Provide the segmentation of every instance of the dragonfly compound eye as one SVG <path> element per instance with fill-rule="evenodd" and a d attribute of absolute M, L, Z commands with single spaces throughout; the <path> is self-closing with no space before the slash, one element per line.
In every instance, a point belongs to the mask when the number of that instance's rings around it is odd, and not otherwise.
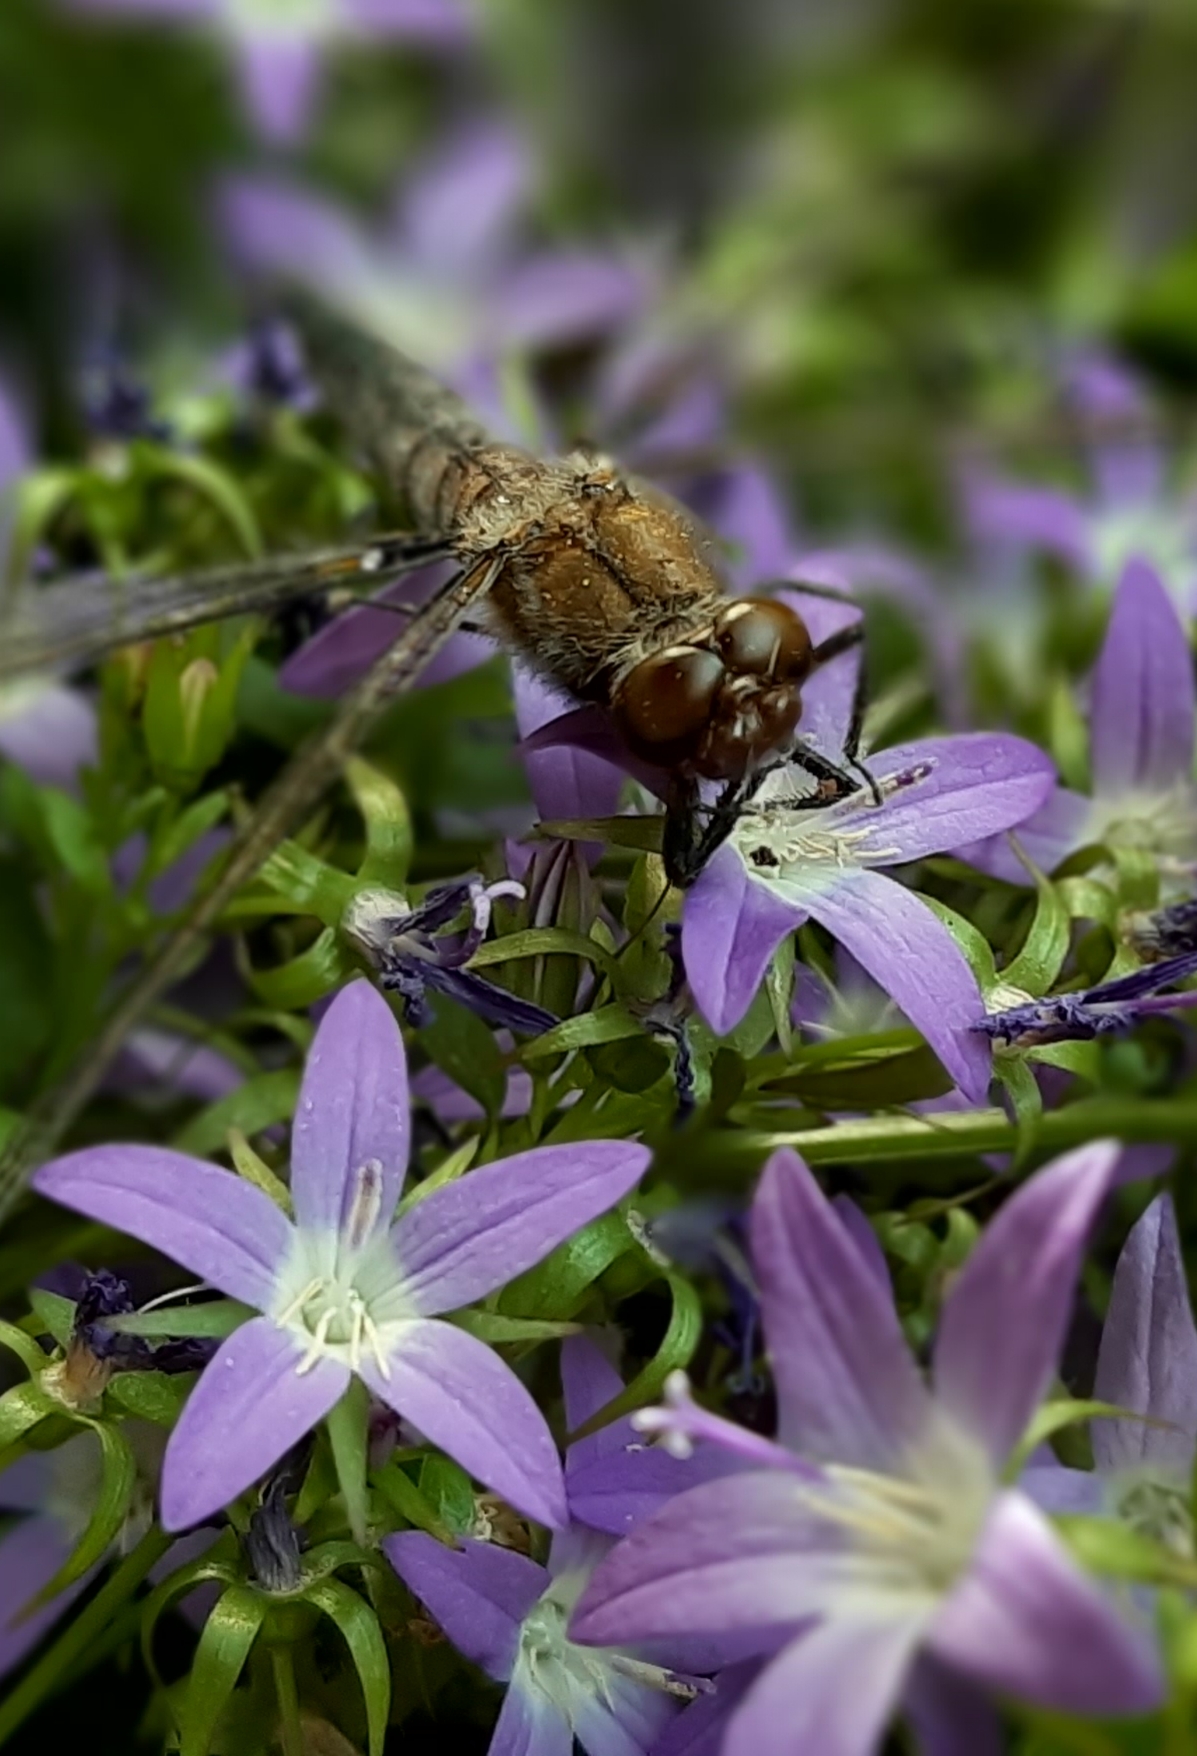
<path fill-rule="evenodd" d="M 716 621 L 713 639 L 728 670 L 734 674 L 750 675 L 781 683 L 801 684 L 809 676 L 812 666 L 812 643 L 806 625 L 796 612 L 778 600 L 765 598 L 746 598 L 730 605 Z"/>
<path fill-rule="evenodd" d="M 715 653 L 698 647 L 676 646 L 664 650 L 637 664 L 619 687 L 613 707 L 622 736 L 635 753 L 656 764 L 667 766 L 690 759 L 707 727 L 726 673 L 722 660 Z"/>
<path fill-rule="evenodd" d="M 761 688 L 749 675 L 742 674 L 721 691 L 705 731 L 695 747 L 692 764 L 697 773 L 707 779 L 729 780 L 745 775 L 759 760 L 786 745 L 802 713 L 801 691 L 796 682 Z"/>

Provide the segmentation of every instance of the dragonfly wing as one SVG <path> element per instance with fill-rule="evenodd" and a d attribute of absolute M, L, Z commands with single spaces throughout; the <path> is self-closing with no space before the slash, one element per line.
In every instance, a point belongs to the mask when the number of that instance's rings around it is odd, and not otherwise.
<path fill-rule="evenodd" d="M 304 596 L 370 584 L 424 563 L 444 552 L 443 545 L 406 537 L 381 537 L 369 543 L 159 577 L 80 576 L 42 585 L 18 586 L 0 612 L 0 681 L 36 670 L 82 667 L 115 648 L 237 615 L 272 609 Z"/>

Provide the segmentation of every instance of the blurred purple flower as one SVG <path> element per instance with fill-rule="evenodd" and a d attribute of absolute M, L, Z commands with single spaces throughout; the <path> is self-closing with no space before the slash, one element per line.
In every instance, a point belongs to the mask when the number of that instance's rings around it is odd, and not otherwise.
<path fill-rule="evenodd" d="M 1149 1640 L 1123 1622 L 1101 1588 L 1080 1572 L 1027 1495 L 1003 1486 L 1002 1473 L 1056 1370 L 1087 1232 L 1110 1184 L 1118 1146 L 1102 1141 L 1055 1161 L 1016 1192 L 989 1226 L 946 1298 L 934 1353 L 934 1391 L 925 1385 L 902 1334 L 892 1296 L 794 1153 L 777 1152 L 766 1167 L 754 1203 L 751 1236 L 780 1408 L 777 1443 L 744 1432 L 686 1402 L 658 1412 L 651 1429 L 719 1440 L 742 1453 L 746 1473 L 690 1490 L 644 1521 L 599 1565 L 574 1614 L 570 1635 L 588 1643 L 693 1636 L 724 1643 L 729 1662 L 758 1654 L 771 1660 L 734 1710 L 723 1743 L 724 1756 L 781 1756 L 807 1746 L 826 1756 L 865 1756 L 875 1750 L 906 1691 L 921 1649 L 944 1668 L 974 1715 L 990 1690 L 1068 1713 L 1137 1714 L 1158 1704 L 1164 1683 Z"/>
<path fill-rule="evenodd" d="M 1064 1041 L 1087 1041 L 1103 1035 L 1128 1032 L 1144 1018 L 1197 1004 L 1197 989 L 1162 995 L 1159 990 L 1197 975 L 1197 952 L 1190 952 L 1180 957 L 1154 964 L 1130 974 L 1087 989 L 1029 1001 L 990 1013 L 970 1027 L 993 1040 L 1021 1047 Z"/>
<path fill-rule="evenodd" d="M 672 1653 L 654 1650 L 651 1657 L 615 1646 L 602 1650 L 574 1646 L 565 1633 L 570 1614 L 596 1563 L 612 1548 L 612 1532 L 620 1534 L 682 1490 L 736 1468 L 735 1461 L 701 1452 L 686 1461 L 643 1443 L 628 1420 L 606 1426 L 566 1451 L 565 1477 L 571 1523 L 555 1533 L 545 1567 L 514 1551 L 467 1539 L 451 1550 L 420 1531 L 403 1532 L 384 1540 L 383 1549 L 402 1578 L 467 1658 L 508 1688 L 490 1748 L 493 1756 L 566 1756 L 575 1736 L 589 1756 L 644 1756 L 694 1687 L 672 1669 L 694 1669 L 694 1643 L 681 1639 Z M 562 1344 L 567 1427 L 575 1430 L 621 1391 L 623 1384 L 592 1341 L 581 1335 Z"/>
<path fill-rule="evenodd" d="M 1091 798 L 1061 786 L 1017 831 L 1020 845 L 1041 871 L 1052 872 L 1070 853 L 1094 843 L 1153 854 L 1166 893 L 1191 888 L 1197 853 L 1197 791 L 1193 783 L 1195 696 L 1192 664 L 1186 630 L 1154 567 L 1138 557 L 1126 563 L 1114 597 L 1107 632 L 1090 684 L 1090 732 Z M 997 877 L 1028 886 L 1032 879 L 1003 835 L 978 846 L 957 847 L 964 857 Z"/>
<path fill-rule="evenodd" d="M 173 1531 L 198 1523 L 238 1496 L 337 1404 L 356 1372 L 373 1394 L 521 1510 L 553 1526 L 565 1518 L 560 1469 L 548 1429 L 529 1393 L 490 1349 L 440 1316 L 500 1287 L 627 1193 L 644 1171 L 650 1154 L 636 1143 L 587 1142 L 537 1149 L 486 1166 L 420 1200 L 391 1225 L 408 1156 L 408 1089 L 403 1041 L 389 1007 L 369 984 L 359 980 L 341 991 L 323 1016 L 309 1055 L 293 1128 L 291 1183 L 295 1223 L 260 1189 L 213 1165 L 153 1146 L 102 1146 L 75 1152 L 40 1169 L 35 1180 L 39 1193 L 142 1239 L 264 1315 L 250 1319 L 224 1342 L 197 1384 L 170 1438 L 163 1467 L 162 1520 Z"/>
<path fill-rule="evenodd" d="M 233 54 L 248 113 L 264 138 L 285 145 L 296 144 L 308 130 L 318 96 L 324 54 L 330 47 L 387 40 L 420 44 L 433 49 L 457 48 L 470 34 L 469 15 L 461 0 L 308 0 L 297 6 L 264 6 L 260 0 L 63 0 L 69 9 L 86 14 L 158 19 L 208 29 L 227 44 Z"/>
<path fill-rule="evenodd" d="M 69 1559 L 87 1524 L 100 1479 L 101 1462 L 99 1445 L 93 1433 L 83 1431 L 53 1452 L 26 1454 L 0 1473 L 0 1514 L 13 1513 L 20 1515 L 0 1533 L 0 1677 L 14 1668 L 89 1584 L 95 1573 L 94 1567 L 27 1616 L 21 1615 L 32 1598 L 45 1588 Z"/>
<path fill-rule="evenodd" d="M 1043 754 L 1022 739 L 996 734 L 970 734 L 897 746 L 870 756 L 868 765 L 884 801 L 876 808 L 865 789 L 828 808 L 802 809 L 811 782 L 800 770 L 774 770 L 686 896 L 682 921 L 682 949 L 694 999 L 713 1031 L 725 1035 L 744 1017 L 780 941 L 810 917 L 821 923 L 871 975 L 927 1040 L 964 1093 L 979 1102 L 988 1086 L 990 1056 L 968 1028 L 984 1010 L 975 978 L 951 936 L 925 903 L 878 868 L 910 862 L 959 844 L 962 825 L 985 822 L 1012 827 L 1030 815 L 1052 787 L 1052 766 Z M 812 678 L 804 694 L 804 726 L 821 752 L 842 750 L 852 692 L 846 664 Z M 842 606 L 825 604 L 818 615 L 795 593 L 794 598 L 819 640 L 833 625 L 829 611 L 842 620 Z"/>
<path fill-rule="evenodd" d="M 1095 1398 L 1129 1412 L 1126 1418 L 1096 1419 L 1089 1424 L 1095 1470 L 1081 1472 L 1053 1461 L 1033 1462 L 1022 1474 L 1021 1486 L 1045 1511 L 1116 1515 L 1148 1537 L 1192 1560 L 1194 1549 L 1190 1490 L 1197 1445 L 1197 1339 L 1172 1198 L 1166 1193 L 1157 1197 L 1131 1229 L 1117 1264 L 1099 1350 L 1094 1389 Z"/>
<path fill-rule="evenodd" d="M 1031 548 L 1055 555 L 1094 583 L 1113 585 L 1133 556 L 1142 556 L 1155 568 L 1177 605 L 1190 614 L 1197 606 L 1197 499 L 1175 497 L 1168 488 L 1165 456 L 1153 435 L 1152 412 L 1144 392 L 1132 375 L 1113 361 L 1094 356 L 1075 361 L 1066 390 L 1073 410 L 1090 439 L 1088 450 L 1094 489 L 1088 500 L 1050 487 L 1022 483 L 980 468 L 967 472 L 963 481 L 965 517 L 982 550 Z"/>

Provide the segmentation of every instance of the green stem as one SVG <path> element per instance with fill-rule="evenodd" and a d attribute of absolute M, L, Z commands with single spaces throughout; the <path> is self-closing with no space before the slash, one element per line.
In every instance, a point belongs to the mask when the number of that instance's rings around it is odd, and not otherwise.
<path fill-rule="evenodd" d="M 813 1166 L 971 1155 L 1014 1149 L 1026 1141 L 1026 1133 L 1000 1109 L 992 1108 L 969 1113 L 946 1112 L 922 1117 L 874 1117 L 809 1128 L 780 1131 L 748 1130 L 713 1133 L 703 1145 L 720 1165 L 753 1167 L 778 1147 L 793 1147 Z M 1180 1145 L 1197 1143 L 1197 1101 L 1188 1098 L 1169 1101 L 1151 1098 L 1094 1098 L 1043 1114 L 1036 1121 L 1031 1136 L 1036 1149 L 1058 1151 L 1101 1138 L 1115 1138 L 1127 1144 L 1156 1143 Z"/>
<path fill-rule="evenodd" d="M 107 1581 L 0 1705 L 0 1746 L 42 1703 L 65 1673 L 98 1646 L 118 1609 L 131 1598 L 157 1560 L 165 1553 L 175 1539 L 153 1527 L 115 1570 Z M 76 1668 L 76 1676 L 87 1666 Z"/>
<path fill-rule="evenodd" d="M 279 1709 L 283 1756 L 304 1756 L 304 1744 L 292 1649 L 290 1645 L 280 1643 L 271 1647 L 271 1655 L 276 1695 Z"/>

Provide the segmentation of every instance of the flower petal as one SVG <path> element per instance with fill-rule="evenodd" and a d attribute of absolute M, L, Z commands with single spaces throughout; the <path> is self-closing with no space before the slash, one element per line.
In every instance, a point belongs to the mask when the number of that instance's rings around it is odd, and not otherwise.
<path fill-rule="evenodd" d="M 717 1035 L 727 1035 L 744 1017 L 762 981 L 771 958 L 781 941 L 805 919 L 805 909 L 752 878 L 737 851 L 726 842 L 709 861 L 685 897 L 682 921 L 682 951 L 688 982 L 701 1015 Z"/>
<path fill-rule="evenodd" d="M 92 1580 L 94 1569 L 28 1616 L 20 1616 L 27 1603 L 52 1579 L 71 1554 L 76 1544 L 61 1521 L 45 1514 L 22 1518 L 0 1535 L 0 1677 L 14 1668 Z"/>
<path fill-rule="evenodd" d="M 264 138 L 279 145 L 294 145 L 305 133 L 315 105 L 321 74 L 321 56 L 314 40 L 274 30 L 244 35 L 238 44 L 237 68 L 247 109 Z"/>
<path fill-rule="evenodd" d="M 520 1624 L 551 1584 L 546 1570 L 521 1553 L 465 1538 L 453 1549 L 418 1531 L 405 1531 L 384 1539 L 382 1547 L 398 1574 L 463 1655 L 497 1681 L 509 1678 L 516 1658 Z"/>
<path fill-rule="evenodd" d="M 1098 1357 L 1094 1389 L 1095 1397 L 1167 1424 L 1161 1427 L 1134 1420 L 1096 1420 L 1090 1429 L 1094 1459 L 1099 1469 L 1115 1470 L 1151 1463 L 1187 1478 L 1192 1471 L 1197 1430 L 1197 1339 L 1171 1195 L 1164 1193 L 1154 1200 L 1132 1229 L 1118 1259 Z"/>
<path fill-rule="evenodd" d="M 793 1756 L 796 1751 L 817 1751 L 820 1756 L 873 1756 L 901 1696 L 903 1682 L 922 1632 L 922 1619 L 909 1614 L 836 1617 L 804 1633 L 766 1667 L 730 1720 L 722 1756 Z"/>
<path fill-rule="evenodd" d="M 36 783 L 76 791 L 81 769 L 96 764 L 98 751 L 97 717 L 93 705 L 80 690 L 50 678 L 37 677 L 8 684 L 0 691 L 0 754 L 20 765 Z"/>
<path fill-rule="evenodd" d="M 925 1654 L 918 1659 L 907 1683 L 904 1702 L 906 1715 L 916 1734 L 920 1756 L 1006 1756 L 1006 1743 L 999 1715 L 982 1692 L 965 1679 Z"/>
<path fill-rule="evenodd" d="M 967 477 L 964 483 L 966 511 L 974 537 L 983 548 L 1000 543 L 1039 548 L 1055 554 L 1079 569 L 1087 569 L 1093 561 L 1093 541 L 1085 514 L 1074 499 L 1058 491 L 979 473 Z"/>
<path fill-rule="evenodd" d="M 1098 1584 L 1076 1568 L 1047 1522 L 1024 1495 L 1009 1491 L 996 1499 L 971 1567 L 942 1606 L 928 1639 L 936 1656 L 990 1688 L 1066 1713 L 1110 1715 L 1146 1713 L 1159 1704 L 1164 1688 L 1159 1659 L 1147 1630 L 1130 1627 Z"/>
<path fill-rule="evenodd" d="M 1092 800 L 1067 788 L 1057 786 L 1038 810 L 1016 828 L 1017 841 L 1027 856 L 1043 873 L 1052 873 L 1070 853 L 1101 838 L 1102 826 Z M 1004 833 L 980 841 L 956 846 L 952 850 L 958 858 L 993 876 L 1025 887 L 1032 883 L 1031 875 L 1014 850 L 1008 835 Z"/>
<path fill-rule="evenodd" d="M 517 1684 L 508 1688 L 486 1756 L 571 1756 L 574 1744 L 572 1730 L 563 1716 L 544 1694 L 523 1689 Z"/>
<path fill-rule="evenodd" d="M 586 751 L 564 745 L 524 752 L 524 765 L 538 814 L 543 821 L 598 818 L 615 814 L 624 778 L 618 767 Z M 512 670 L 517 729 L 522 740 L 561 715 L 568 705 L 559 694 L 550 690 L 531 672 L 517 663 Z"/>
<path fill-rule="evenodd" d="M 1021 1473 L 1018 1480 L 1019 1487 L 1039 1509 L 1051 1515 L 1068 1514 L 1100 1515 L 1105 1509 L 1107 1496 L 1106 1484 L 1096 1471 L 1075 1469 L 1054 1461 L 1029 1464 Z"/>
<path fill-rule="evenodd" d="M 535 167 L 529 145 L 506 121 L 483 117 L 455 127 L 433 151 L 406 171 L 396 191 L 395 234 L 396 249 L 436 274 L 460 279 L 490 273 L 503 255 L 520 214 L 532 194 Z"/>
<path fill-rule="evenodd" d="M 626 322 L 643 308 L 649 288 L 648 279 L 631 258 L 621 259 L 611 253 L 575 248 L 526 255 L 491 294 L 488 304 L 491 333 L 509 346 L 554 347 L 595 337 Z"/>
<path fill-rule="evenodd" d="M 624 1387 L 618 1372 L 589 1334 L 566 1336 L 562 1342 L 560 1359 L 567 1431 L 574 1431 L 621 1393 Z M 570 1446 L 566 1453 L 567 1472 L 607 1456 L 621 1453 L 628 1444 L 643 1445 L 643 1441 L 629 1418 L 610 1423 Z"/>
<path fill-rule="evenodd" d="M 370 983 L 359 978 L 340 991 L 323 1016 L 308 1055 L 292 1132 L 291 1185 L 297 1220 L 301 1227 L 334 1232 L 342 1228 L 359 1193 L 357 1173 L 368 1164 L 374 1165 L 379 1187 L 379 1221 L 385 1226 L 393 1213 L 401 1189 L 409 1152 L 409 1102 L 405 1052 L 399 1026 L 386 1002 Z"/>
<path fill-rule="evenodd" d="M 925 1431 L 931 1417 L 931 1402 L 899 1325 L 889 1278 L 880 1278 L 797 1154 L 784 1148 L 771 1156 L 761 1178 L 751 1212 L 751 1241 L 766 1338 L 777 1391 L 779 1442 L 809 1457 L 872 1469 L 897 1468 Z"/>
<path fill-rule="evenodd" d="M 266 1318 L 254 1318 L 224 1341 L 196 1384 L 171 1435 L 162 1464 L 161 1517 L 164 1530 L 179 1531 L 209 1519 L 250 1486 L 333 1407 L 349 1384 L 349 1369 L 327 1358 L 318 1359 L 310 1370 L 299 1373 L 303 1352 L 298 1340 Z"/>
<path fill-rule="evenodd" d="M 1094 1142 L 1053 1161 L 1015 1192 L 988 1226 L 944 1302 L 934 1354 L 936 1395 L 960 1424 L 983 1444 L 999 1470 L 1023 1434 L 1055 1371 L 1072 1305 L 1081 1256 L 1094 1219 L 1112 1181 L 1121 1148 L 1116 1141 Z"/>
<path fill-rule="evenodd" d="M 277 680 L 288 692 L 314 699 L 334 699 L 365 674 L 373 662 L 392 645 L 404 625 L 393 606 L 419 606 L 457 570 L 451 565 L 439 563 L 403 575 L 368 600 L 351 606 L 305 641 L 280 667 Z M 494 655 L 495 644 L 483 635 L 457 632 L 420 673 L 420 688 L 448 680 L 478 666 Z"/>
<path fill-rule="evenodd" d="M 970 1028 L 985 1012 L 984 1002 L 971 969 L 949 932 L 920 898 L 879 871 L 848 867 L 833 884 L 802 886 L 786 880 L 784 892 L 828 929 L 888 994 L 928 1043 L 965 1096 L 976 1104 L 985 1101 L 993 1062 L 988 1042 Z"/>
<path fill-rule="evenodd" d="M 1004 734 L 978 733 L 920 740 L 886 749 L 869 758 L 867 768 L 881 787 L 894 778 L 926 774 L 889 795 L 880 810 L 855 800 L 851 814 L 843 805 L 835 811 L 837 829 L 850 813 L 855 827 L 864 832 L 855 853 L 862 862 L 891 864 L 917 859 L 1016 827 L 1032 816 L 1053 790 L 1055 771 L 1050 759 L 1027 740 Z"/>
<path fill-rule="evenodd" d="M 1091 759 L 1094 796 L 1116 799 L 1130 792 L 1160 793 L 1190 778 L 1194 747 L 1194 683 L 1188 635 L 1174 603 L 1154 568 L 1144 559 L 1132 558 L 1125 566 L 1114 597 L 1106 637 L 1092 678 Z"/>
<path fill-rule="evenodd" d="M 149 1244 L 231 1296 L 260 1307 L 271 1297 L 275 1267 L 287 1249 L 293 1228 L 279 1207 L 261 1191 L 228 1171 L 167 1149 L 141 1145 L 90 1147 L 50 1162 L 37 1172 L 32 1182 L 40 1194 Z"/>
<path fill-rule="evenodd" d="M 677 1497 L 630 1532 L 597 1567 L 576 1608 L 569 1637 L 589 1644 L 610 1645 L 678 1636 L 690 1639 L 706 1636 L 727 1643 L 721 1662 L 737 1662 L 755 1652 L 777 1650 L 785 1630 L 825 1610 L 847 1574 L 861 1582 L 869 1570 L 868 1558 L 852 1554 L 843 1527 L 802 1505 L 793 1473 L 779 1469 L 740 1474 L 701 1485 Z"/>
<path fill-rule="evenodd" d="M 541 1147 L 493 1162 L 430 1194 L 399 1217 L 391 1237 L 404 1277 L 404 1289 L 412 1310 L 425 1317 L 457 1309 L 507 1283 L 589 1222 L 612 1207 L 635 1187 L 650 1163 L 651 1151 L 637 1143 L 611 1140 L 574 1142 L 560 1147 Z"/>
<path fill-rule="evenodd" d="M 680 1710 L 680 1701 L 662 1690 L 609 1670 L 603 1677 L 601 1686 L 577 1688 L 571 1693 L 571 1717 L 576 1738 L 588 1756 L 645 1756 L 656 1748 L 657 1740 Z"/>
<path fill-rule="evenodd" d="M 653 1750 L 652 1756 L 721 1756 L 724 1733 L 731 1714 L 737 1709 L 751 1684 L 760 1673 L 760 1663 L 754 1660 L 724 1668 L 716 1679 L 713 1690 L 699 1695 L 667 1728 Z"/>
<path fill-rule="evenodd" d="M 467 1471 L 530 1517 L 552 1527 L 564 1526 L 568 1519 L 559 1457 L 543 1416 L 524 1385 L 488 1346 L 447 1322 L 417 1320 L 403 1326 L 387 1360 L 386 1376 L 373 1361 L 363 1363 L 361 1375 L 375 1396 L 404 1417 Z"/>

